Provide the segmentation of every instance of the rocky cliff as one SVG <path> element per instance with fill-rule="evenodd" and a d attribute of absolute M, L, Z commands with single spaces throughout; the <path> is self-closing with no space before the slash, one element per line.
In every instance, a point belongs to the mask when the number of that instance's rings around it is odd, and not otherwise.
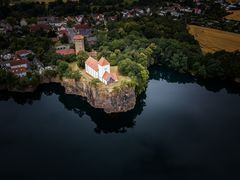
<path fill-rule="evenodd" d="M 130 110 L 134 108 L 136 101 L 136 97 L 134 89 L 129 87 L 125 87 L 123 88 L 119 91 L 115 91 L 107 86 L 103 85 L 94 87 L 90 82 L 86 81 L 77 81 L 69 79 L 65 79 L 61 81 L 63 87 L 64 85 L 66 94 L 70 94 L 79 95 L 86 98 L 87 102 L 92 106 L 96 108 L 103 108 L 106 113 L 125 112 Z"/>
<path fill-rule="evenodd" d="M 96 108 L 99 108 L 104 109 L 105 112 L 108 113 L 125 112 L 130 110 L 133 109 L 136 103 L 136 97 L 135 93 L 134 88 L 126 87 L 120 89 L 122 90 L 114 91 L 111 87 L 100 84 L 101 85 L 95 87 L 91 83 L 91 82 L 83 80 L 82 77 L 80 81 L 76 81 L 72 79 L 65 79 L 61 80 L 61 79 L 57 77 L 57 78 L 46 79 L 42 79 L 40 83 L 40 84 L 55 83 L 60 83 L 65 89 L 65 93 L 68 94 L 78 95 L 84 97 L 90 105 Z M 7 90 L 13 92 L 22 92 L 20 93 L 29 92 L 33 92 L 36 90 L 37 86 L 32 87 L 28 87 L 20 90 L 15 88 L 10 88 L 7 86 L 0 85 L 0 90 Z"/>

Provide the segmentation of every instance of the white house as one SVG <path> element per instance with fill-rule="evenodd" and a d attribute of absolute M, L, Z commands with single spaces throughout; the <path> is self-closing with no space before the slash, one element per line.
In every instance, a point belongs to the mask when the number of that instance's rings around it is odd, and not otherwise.
<path fill-rule="evenodd" d="M 90 56 L 85 62 L 85 71 L 93 77 L 98 79 L 103 82 L 103 83 L 107 85 L 108 84 L 112 82 L 117 81 L 117 78 L 115 74 L 110 73 L 110 63 L 103 57 L 98 61 L 92 57 Z"/>

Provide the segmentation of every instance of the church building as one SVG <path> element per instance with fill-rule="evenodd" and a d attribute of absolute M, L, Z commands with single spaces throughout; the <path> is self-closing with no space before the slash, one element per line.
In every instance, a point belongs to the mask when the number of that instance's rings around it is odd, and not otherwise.
<path fill-rule="evenodd" d="M 85 62 L 85 71 L 93 77 L 98 79 L 106 85 L 112 82 L 117 81 L 117 77 L 116 74 L 110 72 L 110 63 L 103 57 L 98 61 L 92 57 L 90 56 Z"/>

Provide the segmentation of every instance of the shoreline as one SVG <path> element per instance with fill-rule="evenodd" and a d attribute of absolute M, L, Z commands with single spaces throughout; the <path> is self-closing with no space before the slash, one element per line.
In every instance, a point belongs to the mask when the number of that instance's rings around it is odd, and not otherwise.
<path fill-rule="evenodd" d="M 28 87 L 24 89 L 20 90 L 15 88 L 11 88 L 4 86 L 0 86 L 0 90 L 4 91 L 5 90 L 10 92 L 25 93 L 33 93 L 40 85 L 45 84 L 56 83 L 64 87 L 65 94 L 70 94 L 80 96 L 85 98 L 86 100 L 92 107 L 102 109 L 107 113 L 115 113 L 126 112 L 131 110 L 135 107 L 136 103 L 136 98 L 135 89 L 127 86 L 118 91 L 115 91 L 111 89 L 106 86 L 102 87 L 96 87 L 92 86 L 90 82 L 87 81 L 82 78 L 78 81 L 76 81 L 72 79 L 61 79 L 58 77 L 54 78 L 48 79 L 42 79 L 40 83 L 37 85 L 33 87 Z"/>

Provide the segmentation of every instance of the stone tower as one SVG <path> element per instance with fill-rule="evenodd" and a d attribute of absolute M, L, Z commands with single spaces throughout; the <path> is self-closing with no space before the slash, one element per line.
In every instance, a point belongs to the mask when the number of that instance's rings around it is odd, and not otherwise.
<path fill-rule="evenodd" d="M 75 49 L 76 55 L 81 51 L 85 51 L 84 42 L 84 36 L 80 35 L 75 35 L 74 38 L 75 45 Z"/>

